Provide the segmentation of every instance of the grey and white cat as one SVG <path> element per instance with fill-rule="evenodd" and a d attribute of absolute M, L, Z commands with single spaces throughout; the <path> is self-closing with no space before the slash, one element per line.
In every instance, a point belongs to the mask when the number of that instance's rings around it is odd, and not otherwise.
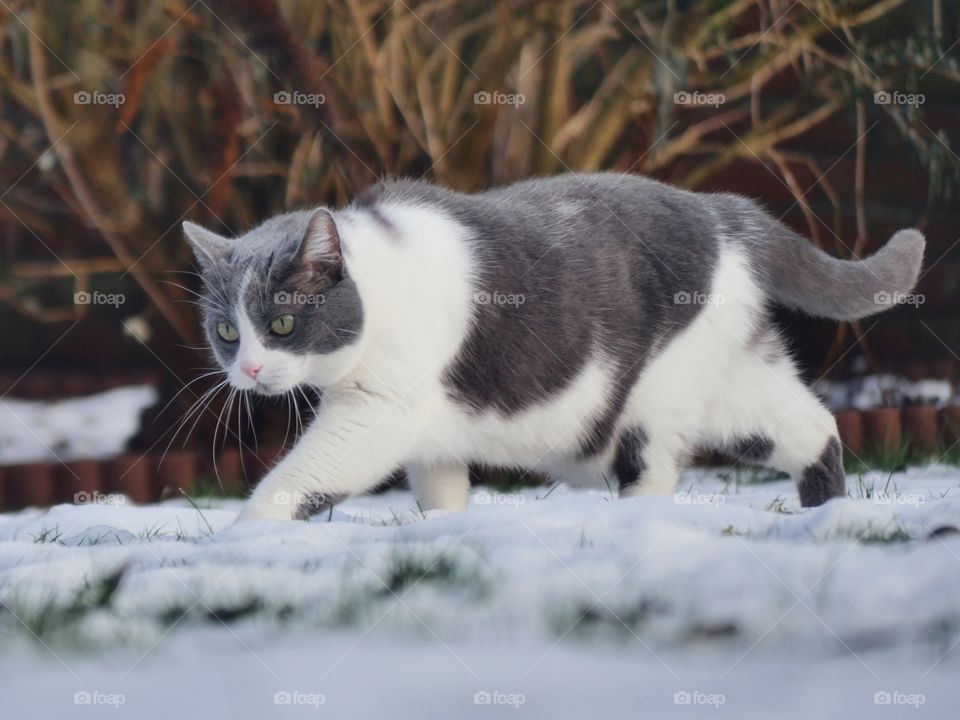
<path fill-rule="evenodd" d="M 926 244 L 920 232 L 902 229 L 874 256 L 857 262 L 831 258 L 742 196 L 693 193 L 635 176 L 602 172 L 530 180 L 476 194 L 463 194 L 418 181 L 382 181 L 342 210 L 315 209 L 276 216 L 237 239 L 227 239 L 188 222 L 183 225 L 201 267 L 205 286 L 204 327 L 214 354 L 234 388 L 272 396 L 306 384 L 323 389 L 320 409 L 295 447 L 264 477 L 245 506 L 240 519 L 289 519 L 307 516 L 345 497 L 371 489 L 402 465 L 423 508 L 464 509 L 469 494 L 468 463 L 532 468 L 572 480 L 615 476 L 622 496 L 672 493 L 686 457 L 703 446 L 792 474 L 803 506 L 818 505 L 845 492 L 840 447 L 833 417 L 800 379 L 769 313 L 775 303 L 827 318 L 847 321 L 881 311 L 914 289 Z"/>

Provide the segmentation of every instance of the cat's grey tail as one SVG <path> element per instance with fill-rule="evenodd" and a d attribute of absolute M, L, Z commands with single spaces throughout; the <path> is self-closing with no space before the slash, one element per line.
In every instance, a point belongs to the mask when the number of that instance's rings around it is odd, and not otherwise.
<path fill-rule="evenodd" d="M 836 320 L 854 320 L 880 312 L 896 304 L 907 302 L 918 280 L 925 248 L 924 236 L 915 229 L 901 229 L 877 252 L 864 260 L 844 260 L 833 257 L 815 247 L 810 241 L 781 226 L 782 230 L 764 250 L 768 291 L 779 303 L 811 315 Z"/>

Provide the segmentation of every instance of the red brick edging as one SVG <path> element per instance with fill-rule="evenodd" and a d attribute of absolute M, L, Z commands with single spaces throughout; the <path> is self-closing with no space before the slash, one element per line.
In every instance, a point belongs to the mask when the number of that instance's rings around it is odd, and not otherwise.
<path fill-rule="evenodd" d="M 283 448 L 276 445 L 242 453 L 233 447 L 217 453 L 216 470 L 210 453 L 191 449 L 169 451 L 164 458 L 160 452 L 142 455 L 132 452 L 107 460 L 74 460 L 63 464 L 47 462 L 0 466 L 0 510 L 9 511 L 31 506 L 44 507 L 63 502 L 81 504 L 111 501 L 111 495 L 120 494 L 137 503 L 149 503 L 184 493 L 193 494 L 199 490 L 199 480 L 206 478 L 211 482 L 207 490 L 230 496 L 242 496 L 282 454 Z M 940 449 L 949 449 L 960 441 L 960 404 L 940 409 L 933 406 L 920 405 L 901 408 L 877 408 L 864 411 L 851 409 L 834 412 L 841 439 L 848 453 L 858 457 L 867 450 L 884 454 L 898 454 L 908 442 L 911 454 L 928 458 Z"/>

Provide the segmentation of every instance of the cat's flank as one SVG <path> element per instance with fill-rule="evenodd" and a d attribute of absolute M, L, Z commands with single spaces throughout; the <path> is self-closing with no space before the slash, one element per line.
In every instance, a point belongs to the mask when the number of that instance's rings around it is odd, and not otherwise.
<path fill-rule="evenodd" d="M 463 510 L 469 493 L 468 463 L 536 469 L 572 481 L 615 477 L 622 496 L 672 493 L 686 458 L 699 447 L 717 448 L 734 457 L 788 472 L 796 479 L 801 505 L 813 506 L 845 493 L 840 446 L 833 417 L 801 380 L 770 317 L 771 304 L 782 304 L 825 319 L 852 320 L 881 311 L 912 291 L 919 274 L 925 242 L 919 231 L 901 230 L 871 258 L 854 262 L 831 258 L 742 196 L 685 192 L 646 178 L 619 174 L 574 174 L 521 182 L 470 196 L 418 181 L 382 181 L 343 210 L 314 209 L 281 215 L 232 240 L 190 223 L 183 224 L 205 278 L 204 327 L 214 354 L 234 388 L 276 396 L 306 384 L 322 388 L 321 407 L 297 444 L 259 483 L 240 519 L 288 519 L 308 516 L 347 496 L 371 489 L 402 465 L 423 509 Z"/>

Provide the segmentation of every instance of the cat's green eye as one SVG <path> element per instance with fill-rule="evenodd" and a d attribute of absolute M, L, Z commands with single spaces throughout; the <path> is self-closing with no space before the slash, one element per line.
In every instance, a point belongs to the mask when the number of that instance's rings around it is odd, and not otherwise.
<path fill-rule="evenodd" d="M 217 326 L 217 332 L 222 339 L 227 342 L 235 342 L 239 337 L 239 333 L 235 326 L 228 322 L 219 322 Z"/>
<path fill-rule="evenodd" d="M 290 334 L 293 330 L 294 326 L 294 316 L 290 314 L 284 314 L 274 319 L 271 323 L 271 330 L 274 334 L 282 336 Z"/>

